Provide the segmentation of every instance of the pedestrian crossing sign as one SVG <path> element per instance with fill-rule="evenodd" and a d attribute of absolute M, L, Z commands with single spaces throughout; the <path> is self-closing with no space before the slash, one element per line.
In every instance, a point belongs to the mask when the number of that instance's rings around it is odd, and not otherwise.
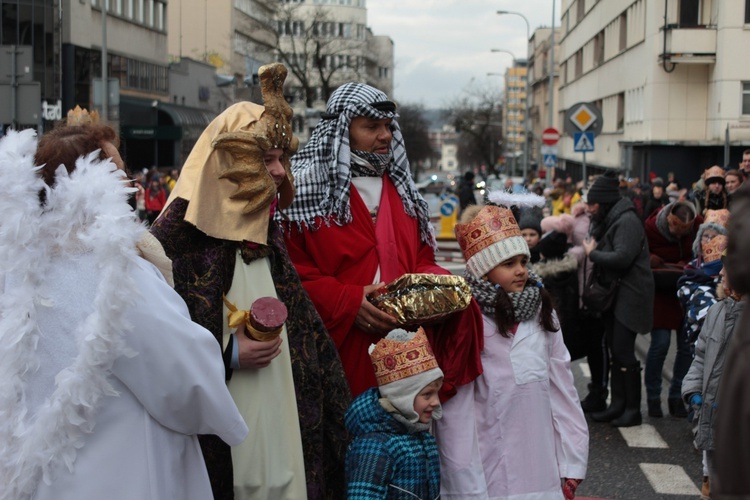
<path fill-rule="evenodd" d="M 594 151 L 594 136 L 593 132 L 578 132 L 574 134 L 574 152 L 587 152 Z"/>
<path fill-rule="evenodd" d="M 543 158 L 543 165 L 546 167 L 555 167 L 556 165 L 556 156 L 554 155 L 549 154 L 545 154 Z"/>

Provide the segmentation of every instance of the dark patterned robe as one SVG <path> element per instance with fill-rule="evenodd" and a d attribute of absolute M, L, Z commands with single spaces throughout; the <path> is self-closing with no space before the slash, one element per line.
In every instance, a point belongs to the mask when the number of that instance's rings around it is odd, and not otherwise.
<path fill-rule="evenodd" d="M 350 392 L 336 348 L 300 280 L 287 252 L 281 234 L 272 220 L 269 227 L 268 245 L 252 245 L 209 237 L 183 219 L 189 202 L 177 197 L 150 229 L 173 263 L 175 289 L 187 303 L 192 319 L 212 332 L 221 344 L 223 325 L 223 296 L 231 287 L 237 248 L 241 249 L 243 260 L 247 263 L 259 258 L 268 257 L 278 298 L 286 305 L 289 315 L 286 323 L 299 418 L 309 499 L 332 499 L 345 498 L 344 465 L 348 435 L 344 425 L 344 415 L 351 400 Z M 201 443 L 215 498 L 221 500 L 234 498 L 231 448 L 215 436 L 201 436 Z M 268 429 L 251 429 L 251 432 L 268 432 Z"/>

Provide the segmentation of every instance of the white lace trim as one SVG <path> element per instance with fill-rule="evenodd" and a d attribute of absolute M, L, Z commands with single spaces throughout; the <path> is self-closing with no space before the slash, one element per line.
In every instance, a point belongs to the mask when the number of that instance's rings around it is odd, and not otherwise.
<path fill-rule="evenodd" d="M 0 276 L 9 272 L 25 277 L 17 286 L 0 294 L 0 476 L 0 499 L 32 499 L 40 480 L 50 483 L 57 468 L 63 464 L 72 473 L 78 449 L 84 445 L 84 434 L 92 432 L 101 397 L 117 395 L 108 380 L 114 360 L 123 355 L 133 355 L 124 343 L 124 334 L 129 328 L 123 315 L 138 293 L 128 270 L 136 257 L 135 244 L 144 229 L 134 219 L 126 200 L 131 188 L 126 187 L 124 176 L 111 162 L 97 160 L 98 151 L 78 160 L 75 171 L 69 176 L 63 166 L 57 170 L 55 189 L 46 188 L 32 162 L 37 140 L 33 131 L 11 132 L 0 141 L 0 255 Z M 26 375 L 38 368 L 36 305 L 44 300 L 38 293 L 53 250 L 92 248 L 101 276 L 92 312 L 77 328 L 79 354 L 72 364 L 58 373 L 54 392 L 39 409 L 34 420 L 30 420 L 25 398 Z M 47 190 L 47 202 L 43 210 L 39 204 L 38 192 Z"/>

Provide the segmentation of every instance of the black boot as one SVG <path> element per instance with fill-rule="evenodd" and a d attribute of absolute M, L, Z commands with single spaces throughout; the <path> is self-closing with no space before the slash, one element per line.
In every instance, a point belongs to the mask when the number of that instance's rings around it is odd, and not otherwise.
<path fill-rule="evenodd" d="M 625 392 L 625 409 L 620 417 L 612 421 L 612 425 L 616 427 L 628 427 L 641 425 L 642 421 L 641 408 L 640 410 L 641 400 L 641 388 L 642 384 L 641 377 L 641 368 L 639 363 L 623 369 Z"/>
<path fill-rule="evenodd" d="M 648 409 L 648 417 L 662 418 L 664 416 L 661 407 L 661 399 L 647 399 Z"/>
<path fill-rule="evenodd" d="M 679 418 L 687 418 L 687 411 L 683 402 L 681 398 L 668 398 L 668 406 L 670 415 Z"/>
<path fill-rule="evenodd" d="M 606 401 L 608 393 L 606 386 L 601 386 L 590 383 L 588 385 L 589 393 L 581 402 L 582 410 L 587 413 L 594 412 L 599 412 L 605 410 L 607 406 Z"/>
<path fill-rule="evenodd" d="M 593 421 L 600 422 L 609 422 L 619 417 L 625 411 L 625 397 L 624 374 L 623 369 L 617 362 L 613 362 L 612 365 L 610 381 L 611 395 L 612 395 L 610 405 L 606 410 L 590 414 Z"/>

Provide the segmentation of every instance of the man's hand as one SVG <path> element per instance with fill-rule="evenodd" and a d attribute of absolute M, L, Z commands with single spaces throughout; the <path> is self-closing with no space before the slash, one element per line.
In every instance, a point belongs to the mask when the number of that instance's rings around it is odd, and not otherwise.
<path fill-rule="evenodd" d="M 281 353 L 280 345 L 282 341 L 281 336 L 279 336 L 273 340 L 265 342 L 256 341 L 246 335 L 245 326 L 243 323 L 235 332 L 238 342 L 240 369 L 253 369 L 262 368 L 268 366 L 273 359 Z"/>
<path fill-rule="evenodd" d="M 384 282 L 370 285 L 364 287 L 364 293 L 360 308 L 354 323 L 360 329 L 369 333 L 378 333 L 382 335 L 386 334 L 398 326 L 397 320 L 386 313 L 380 310 L 368 301 L 367 295 L 384 286 Z"/>

